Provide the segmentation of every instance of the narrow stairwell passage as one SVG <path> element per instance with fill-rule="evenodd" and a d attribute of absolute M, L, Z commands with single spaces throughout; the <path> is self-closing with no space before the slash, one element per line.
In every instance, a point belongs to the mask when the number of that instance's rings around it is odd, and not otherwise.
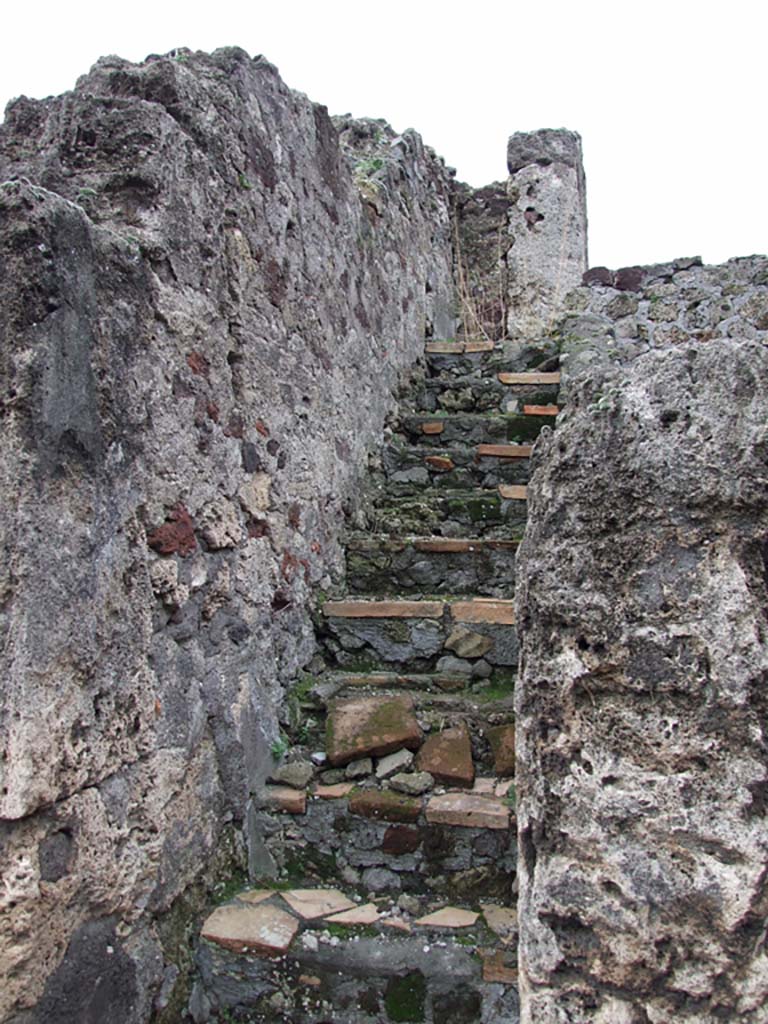
<path fill-rule="evenodd" d="M 199 954 L 201 1014 L 226 1010 L 232 1019 L 320 1024 L 373 1024 L 377 1022 L 515 1022 L 518 1018 L 516 955 L 516 861 L 513 697 L 518 653 L 514 611 L 514 561 L 526 516 L 526 489 L 532 445 L 541 428 L 555 422 L 559 377 L 553 345 L 545 341 L 524 347 L 448 342 L 426 344 L 426 379 L 373 464 L 366 517 L 348 537 L 346 591 L 322 602 L 317 624 L 321 656 L 290 697 L 289 752 L 274 769 L 254 826 L 264 835 L 262 882 L 211 913 L 203 928 Z"/>

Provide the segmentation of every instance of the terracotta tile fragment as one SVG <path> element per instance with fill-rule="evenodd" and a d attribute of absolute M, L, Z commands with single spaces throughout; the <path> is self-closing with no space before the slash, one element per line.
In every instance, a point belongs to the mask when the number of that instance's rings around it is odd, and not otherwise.
<path fill-rule="evenodd" d="M 440 553 L 458 553 L 470 551 L 480 546 L 480 542 L 466 539 L 444 538 L 426 538 L 414 540 L 414 545 L 415 549 L 423 552 Z"/>
<path fill-rule="evenodd" d="M 394 929 L 411 934 L 412 928 L 411 924 L 402 918 L 397 917 L 382 919 L 381 924 L 386 927 Z"/>
<path fill-rule="evenodd" d="M 337 889 L 295 889 L 283 892 L 282 896 L 292 909 L 303 918 L 309 920 L 349 910 L 357 905 Z"/>
<path fill-rule="evenodd" d="M 462 354 L 464 351 L 464 342 L 436 341 L 434 342 L 427 342 L 425 345 L 425 352 L 429 354 Z"/>
<path fill-rule="evenodd" d="M 502 499 L 509 500 L 527 500 L 527 491 L 528 489 L 526 485 L 502 485 L 498 485 L 498 491 Z"/>
<path fill-rule="evenodd" d="M 469 927 L 475 924 L 479 916 L 478 913 L 455 907 L 447 907 L 416 920 L 415 925 L 448 928 L 458 928 Z"/>
<path fill-rule="evenodd" d="M 532 450 L 532 445 L 514 444 L 479 444 L 476 448 L 477 455 L 483 457 L 514 458 L 525 458 L 530 457 Z"/>
<path fill-rule="evenodd" d="M 454 620 L 460 622 L 515 624 L 515 613 L 514 600 L 484 600 L 476 599 L 471 601 L 456 602 L 451 605 L 451 613 Z"/>
<path fill-rule="evenodd" d="M 230 905 L 219 907 L 206 919 L 201 931 L 202 938 L 236 952 L 247 952 L 262 956 L 279 956 L 287 951 L 299 927 L 298 921 L 288 913 L 274 906 L 262 904 L 258 906 L 245 906 Z"/>
<path fill-rule="evenodd" d="M 326 785 L 318 784 L 314 791 L 314 795 L 321 799 L 338 799 L 346 797 L 355 787 L 355 783 L 340 783 L 332 785 Z"/>
<path fill-rule="evenodd" d="M 350 796 L 349 805 L 350 813 L 375 820 L 394 822 L 412 823 L 416 821 L 421 813 L 422 805 L 421 799 L 390 791 L 370 790 L 360 790 Z"/>
<path fill-rule="evenodd" d="M 296 815 L 302 815 L 306 813 L 307 794 L 305 790 L 297 790 L 287 786 L 269 786 L 264 790 L 266 806 L 275 811 Z"/>
<path fill-rule="evenodd" d="M 427 803 L 426 812 L 427 821 L 432 824 L 442 824 L 477 828 L 504 829 L 509 828 L 510 818 L 510 809 L 501 801 L 496 798 L 468 793 L 453 792 L 431 797 Z"/>
<path fill-rule="evenodd" d="M 439 456 L 426 456 L 425 461 L 430 468 L 438 472 L 449 472 L 455 468 L 455 465 L 449 457 Z"/>
<path fill-rule="evenodd" d="M 395 600 L 371 601 L 350 601 L 330 601 L 325 603 L 323 610 L 326 617 L 363 618 L 439 618 L 443 615 L 444 603 L 439 601 Z"/>
<path fill-rule="evenodd" d="M 525 372 L 521 373 L 507 372 L 498 372 L 498 378 L 501 383 L 508 385 L 530 385 L 559 384 L 561 377 L 559 370 L 552 372 Z"/>
<path fill-rule="evenodd" d="M 239 901 L 253 905 L 257 905 L 268 899 L 275 894 L 274 890 L 262 890 L 247 890 L 237 894 L 235 898 Z"/>
<path fill-rule="evenodd" d="M 344 924 L 351 926 L 363 926 L 370 925 L 377 922 L 381 915 L 375 904 L 369 903 L 364 905 L 356 906 L 349 910 L 334 914 L 325 919 L 330 923 Z"/>
<path fill-rule="evenodd" d="M 421 432 L 426 435 L 438 435 L 444 432 L 444 423 L 437 421 L 431 421 L 429 422 L 425 422 L 421 424 Z"/>
<path fill-rule="evenodd" d="M 557 416 L 559 412 L 559 407 L 554 404 L 548 405 L 523 405 L 523 412 L 525 415 L 544 416 Z"/>
<path fill-rule="evenodd" d="M 495 348 L 495 343 L 492 341 L 466 341 L 465 346 L 465 353 L 476 353 L 493 351 Z"/>

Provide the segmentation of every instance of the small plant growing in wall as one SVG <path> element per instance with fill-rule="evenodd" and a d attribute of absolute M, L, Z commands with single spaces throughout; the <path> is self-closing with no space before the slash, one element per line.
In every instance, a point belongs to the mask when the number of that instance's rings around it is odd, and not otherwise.
<path fill-rule="evenodd" d="M 275 761 L 281 761 L 289 749 L 289 743 L 285 736 L 281 734 L 280 736 L 273 741 L 270 747 L 270 751 Z"/>

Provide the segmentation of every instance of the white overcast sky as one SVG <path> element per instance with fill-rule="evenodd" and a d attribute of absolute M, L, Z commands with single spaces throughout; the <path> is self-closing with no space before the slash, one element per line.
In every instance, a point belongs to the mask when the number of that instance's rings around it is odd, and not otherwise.
<path fill-rule="evenodd" d="M 663 261 L 683 255 L 702 255 L 707 263 L 768 250 L 768 5 L 765 0 L 609 0 L 469 0 L 463 3 L 427 0 L 299 0 L 224 4 L 155 0 L 6 2 L 0 24 L 0 111 L 17 94 L 41 97 L 68 90 L 99 56 L 113 52 L 133 61 L 180 46 L 206 50 L 236 44 L 275 63 L 287 83 L 337 113 L 386 118 L 398 132 L 412 126 L 473 186 L 504 178 L 506 139 L 513 131 L 568 126 L 583 136 L 587 180 L 591 264 L 615 266 Z"/>

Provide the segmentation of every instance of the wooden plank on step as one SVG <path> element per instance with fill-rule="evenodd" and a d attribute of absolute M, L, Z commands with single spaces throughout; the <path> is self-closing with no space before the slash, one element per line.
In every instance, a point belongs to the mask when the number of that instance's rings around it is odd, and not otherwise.
<path fill-rule="evenodd" d="M 498 490 L 502 499 L 511 500 L 527 500 L 527 486 L 523 485 L 499 485 Z"/>
<path fill-rule="evenodd" d="M 441 434 L 444 430 L 444 423 L 437 421 L 430 422 L 423 422 L 421 425 L 421 432 L 426 435 L 436 435 Z"/>
<path fill-rule="evenodd" d="M 501 383 L 507 385 L 535 385 L 556 384 L 560 383 L 561 375 L 559 371 L 554 372 L 523 372 L 519 373 L 511 372 L 502 372 L 498 373 L 498 378 Z"/>
<path fill-rule="evenodd" d="M 523 405 L 523 412 L 525 415 L 544 416 L 557 416 L 559 412 L 559 407 L 554 404 L 548 405 Z"/>
<path fill-rule="evenodd" d="M 511 624 L 515 623 L 514 601 L 493 599 L 474 599 L 470 601 L 456 602 L 451 605 L 451 612 L 454 620 L 458 622 Z"/>
<path fill-rule="evenodd" d="M 463 342 L 438 341 L 436 342 L 427 342 L 425 345 L 425 352 L 429 354 L 463 354 L 465 347 Z"/>
<path fill-rule="evenodd" d="M 478 456 L 487 457 L 510 458 L 525 458 L 530 457 L 532 450 L 532 445 L 516 444 L 495 444 L 485 443 L 477 445 L 476 450 Z"/>
<path fill-rule="evenodd" d="M 340 601 L 329 601 L 324 604 L 323 609 L 325 617 L 350 618 L 442 618 L 444 605 L 442 601 L 396 600 L 342 600 Z"/>
<path fill-rule="evenodd" d="M 465 344 L 465 353 L 475 353 L 493 351 L 495 348 L 495 343 L 492 341 L 467 341 Z"/>

